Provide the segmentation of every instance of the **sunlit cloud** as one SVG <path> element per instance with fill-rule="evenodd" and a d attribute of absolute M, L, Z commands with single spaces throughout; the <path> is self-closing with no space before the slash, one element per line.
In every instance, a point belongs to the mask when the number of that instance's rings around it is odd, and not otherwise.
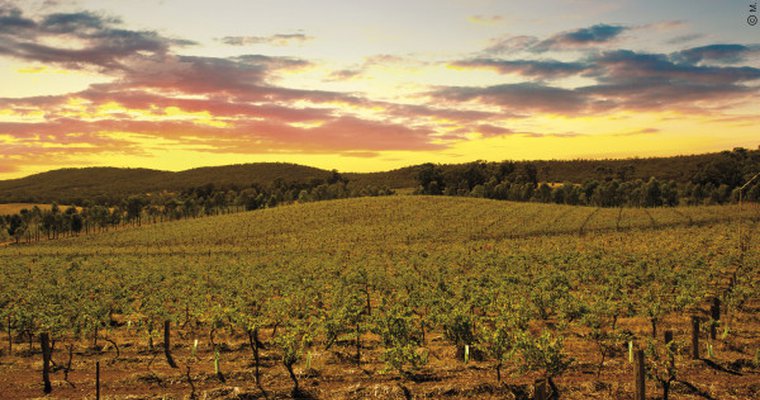
<path fill-rule="evenodd" d="M 355 48 L 321 47 L 322 54 L 314 50 L 330 40 L 330 31 L 297 30 L 302 21 L 286 29 L 236 30 L 250 35 L 228 36 L 229 28 L 188 39 L 172 35 L 169 29 L 133 24 L 125 17 L 83 10 L 74 5 L 35 8 L 34 13 L 16 3 L 0 1 L 0 59 L 10 62 L 3 72 L 10 95 L 0 98 L 0 174 L 11 176 L 52 166 L 89 165 L 114 159 L 154 163 L 195 157 L 212 160 L 304 160 L 352 160 L 353 165 L 386 167 L 427 161 L 507 158 L 520 154 L 576 156 L 595 138 L 609 147 L 613 138 L 629 144 L 686 135 L 684 126 L 701 128 L 707 122 L 733 131 L 747 142 L 753 122 L 751 105 L 760 100 L 760 44 L 720 40 L 705 43 L 707 36 L 687 32 L 692 24 L 678 20 L 620 23 L 594 22 L 556 29 L 512 30 L 513 20 L 509 13 L 480 11 L 458 15 L 450 21 L 459 21 L 473 37 L 465 51 L 409 52 L 378 46 L 377 51 L 360 52 Z M 662 32 L 662 45 L 636 49 L 635 40 L 652 32 Z M 79 85 L 50 91 L 47 82 L 75 80 Z M 531 140 L 540 143 L 542 151 L 518 152 L 516 144 L 527 147 Z M 366 44 L 384 35 L 372 31 Z M 338 36 L 342 44 L 359 38 Z"/>

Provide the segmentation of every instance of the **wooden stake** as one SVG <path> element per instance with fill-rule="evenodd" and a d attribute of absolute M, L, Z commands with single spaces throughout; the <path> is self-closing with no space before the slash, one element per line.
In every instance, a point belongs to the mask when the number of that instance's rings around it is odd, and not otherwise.
<path fill-rule="evenodd" d="M 535 381 L 534 384 L 534 400 L 548 400 L 548 392 L 547 387 L 546 380 L 542 378 Z"/>
<path fill-rule="evenodd" d="M 695 316 L 692 316 L 692 338 L 691 343 L 692 343 L 691 347 L 692 359 L 696 360 L 699 359 L 699 334 L 700 324 L 699 317 Z"/>
<path fill-rule="evenodd" d="M 645 389 L 645 373 L 644 354 L 644 350 L 637 350 L 635 353 L 634 374 L 635 384 L 635 400 L 646 400 Z"/>
<path fill-rule="evenodd" d="M 100 400 L 100 362 L 96 360 L 96 400 Z"/>
<path fill-rule="evenodd" d="M 710 338 L 715 341 L 716 338 L 717 328 L 718 322 L 720 319 L 720 300 L 716 297 L 714 297 L 712 302 L 711 309 L 711 313 L 712 323 L 710 327 Z"/>
<path fill-rule="evenodd" d="M 42 369 L 44 388 L 44 393 L 48 394 L 52 392 L 52 386 L 49 377 L 50 370 L 51 352 L 49 334 L 45 332 L 40 333 L 40 342 L 43 358 L 43 369 Z"/>

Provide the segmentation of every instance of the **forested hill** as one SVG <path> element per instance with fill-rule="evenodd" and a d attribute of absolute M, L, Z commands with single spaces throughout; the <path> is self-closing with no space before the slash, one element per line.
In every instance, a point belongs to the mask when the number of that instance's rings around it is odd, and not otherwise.
<path fill-rule="evenodd" d="M 266 188 L 276 180 L 292 183 L 304 183 L 330 179 L 331 171 L 293 164 L 281 163 L 255 163 L 213 167 L 206 167 L 177 172 L 142 169 L 114 168 L 105 167 L 55 170 L 19 179 L 0 181 L 0 203 L 15 202 L 47 202 L 80 203 L 84 200 L 97 200 L 113 201 L 130 195 L 163 191 L 179 191 L 212 183 L 218 188 L 229 186 L 244 188 L 256 184 Z M 523 161 L 515 162 L 516 166 L 533 164 L 538 182 L 570 182 L 579 184 L 591 180 L 602 180 L 614 178 L 624 180 L 656 178 L 664 181 L 672 180 L 678 183 L 686 183 L 705 165 L 722 163 L 726 156 L 725 152 L 675 157 L 596 160 L 573 160 Z M 369 173 L 341 173 L 347 179 L 349 187 L 358 188 L 374 187 L 395 189 L 402 188 L 416 188 L 419 184 L 418 176 L 424 166 L 418 165 L 389 171 Z M 760 159 L 760 150 L 743 150 L 752 158 Z M 463 165 L 440 165 L 443 171 L 460 169 Z"/>
<path fill-rule="evenodd" d="M 123 198 L 130 195 L 164 191 L 179 191 L 212 183 L 217 187 L 233 186 L 246 187 L 256 184 L 266 187 L 279 178 L 289 182 L 308 182 L 315 179 L 327 179 L 332 172 L 310 167 L 284 163 L 256 163 L 214 167 L 199 168 L 178 172 L 174 172 L 135 168 L 118 168 L 102 167 L 75 169 L 61 169 L 33 175 L 19 179 L 0 181 L 0 202 L 48 202 L 79 203 L 83 200 L 91 200 L 99 202 Z"/>
<path fill-rule="evenodd" d="M 537 161 L 533 162 L 537 169 L 539 181 L 552 182 L 565 182 L 580 183 L 591 180 L 603 180 L 610 177 L 626 180 L 640 179 L 645 180 L 654 177 L 662 181 L 672 180 L 681 183 L 688 182 L 702 166 L 722 160 L 725 153 L 711 153 L 695 155 L 654 158 L 621 159 L 552 161 Z M 747 151 L 756 157 L 760 157 L 760 151 Z"/>

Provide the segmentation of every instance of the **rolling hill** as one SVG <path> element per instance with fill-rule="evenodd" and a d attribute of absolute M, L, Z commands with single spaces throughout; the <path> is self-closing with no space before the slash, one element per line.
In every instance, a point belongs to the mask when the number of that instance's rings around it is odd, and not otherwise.
<path fill-rule="evenodd" d="M 599 208 L 441 196 L 389 196 L 346 199 L 289 205 L 249 212 L 149 225 L 143 228 L 94 235 L 76 239 L 76 252 L 107 249 L 130 252 L 137 248 L 161 249 L 171 252 L 173 247 L 211 247 L 210 252 L 225 252 L 244 247 L 246 251 L 287 248 L 302 251 L 313 245 L 308 252 L 331 252 L 330 244 L 346 249 L 355 246 L 394 246 L 415 243 L 440 245 L 485 240 L 506 240 L 532 237 L 566 235 L 576 236 L 588 233 L 621 231 L 634 229 L 655 230 L 677 227 L 694 227 L 740 220 L 760 219 L 760 208 L 753 205 L 700 206 L 696 207 L 636 208 Z M 43 248 L 55 248 L 56 253 L 68 246 L 67 241 L 58 240 L 27 248 L 44 253 Z"/>
<path fill-rule="evenodd" d="M 80 204 L 84 199 L 118 199 L 134 194 L 164 191 L 179 191 L 212 183 L 218 187 L 230 186 L 245 187 L 255 183 L 266 187 L 278 178 L 288 182 L 306 183 L 315 179 L 326 179 L 331 171 L 306 166 L 284 163 L 252 163 L 213 167 L 205 167 L 175 172 L 136 168 L 95 167 L 76 169 L 62 169 L 41 173 L 18 179 L 0 181 L 0 203 L 26 202 L 47 203 L 52 202 Z M 611 176 L 622 176 L 626 179 L 647 179 L 651 177 L 685 183 L 704 164 L 726 157 L 725 153 L 709 153 L 699 155 L 611 160 L 570 160 L 520 161 L 515 164 L 531 163 L 535 166 L 538 180 L 544 182 L 569 182 L 580 183 L 592 179 L 602 180 Z M 395 189 L 416 187 L 421 164 L 384 172 L 359 173 L 345 172 L 341 173 L 349 180 L 349 186 L 359 188 L 371 186 Z M 760 164 L 760 150 L 751 150 L 747 153 Z M 441 165 L 443 170 L 456 168 L 462 164 Z"/>
<path fill-rule="evenodd" d="M 177 191 L 212 183 L 218 187 L 227 185 L 248 186 L 255 183 L 266 186 L 271 184 L 277 177 L 290 181 L 307 182 L 312 179 L 325 179 L 331 172 L 310 167 L 283 163 L 259 163 L 214 167 L 206 167 L 177 172 L 144 169 L 101 167 L 74 169 L 61 169 L 33 175 L 19 179 L 0 181 L 0 202 L 54 202 L 79 203 L 85 199 L 95 199 L 99 198 L 114 199 L 134 194 L 163 191 Z"/>

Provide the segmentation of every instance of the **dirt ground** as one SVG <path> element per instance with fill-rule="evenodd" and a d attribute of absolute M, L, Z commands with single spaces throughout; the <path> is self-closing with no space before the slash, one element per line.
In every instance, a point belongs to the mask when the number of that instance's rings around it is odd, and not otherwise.
<path fill-rule="evenodd" d="M 98 360 L 101 366 L 101 399 L 189 399 L 193 394 L 188 371 L 198 399 L 291 399 L 292 383 L 276 352 L 268 347 L 262 351 L 262 388 L 256 386 L 253 373 L 252 354 L 245 336 L 228 333 L 219 337 L 216 343 L 223 343 L 219 364 L 226 380 L 222 383 L 214 373 L 213 353 L 204 332 L 173 332 L 173 354 L 179 368 L 169 368 L 158 340 L 154 352 L 148 351 L 147 340 L 123 326 L 110 338 L 120 345 L 118 359 L 114 347 L 101 339 L 97 351 L 90 343 L 78 342 L 73 354 L 72 369 L 66 382 L 62 367 L 69 358 L 64 344 L 58 343 L 53 356 L 56 366 L 52 375 L 53 393 L 43 397 L 42 382 L 42 357 L 35 341 L 31 350 L 23 339 L 14 345 L 13 354 L 8 356 L 7 342 L 0 356 L 0 399 L 46 398 L 51 399 L 95 399 L 95 365 Z M 516 374 L 515 362 L 506 364 L 502 384 L 497 384 L 493 361 L 471 361 L 466 364 L 455 356 L 455 348 L 445 342 L 440 333 L 428 336 L 429 363 L 411 376 L 402 378 L 396 372 L 386 372 L 380 357 L 380 342 L 370 334 L 364 337 L 363 361 L 360 367 L 355 364 L 353 342 L 340 343 L 329 350 L 314 346 L 296 367 L 304 394 L 302 398 L 335 399 L 532 399 L 534 376 Z M 671 388 L 671 399 L 760 399 L 760 316 L 756 307 L 735 317 L 727 337 L 714 343 L 714 356 L 709 358 L 703 348 L 701 360 L 691 360 L 689 355 L 690 323 L 688 316 L 671 315 L 661 324 L 660 331 L 672 330 L 678 345 L 677 378 Z M 574 360 L 570 370 L 555 379 L 562 399 L 632 399 L 634 390 L 633 367 L 629 362 L 624 342 L 619 351 L 606 361 L 599 378 L 596 374 L 599 357 L 592 342 L 581 338 L 581 332 L 570 332 L 565 341 L 566 351 Z M 649 326 L 642 320 L 621 320 L 621 329 L 628 329 L 642 336 L 649 334 Z M 661 389 L 653 380 L 647 379 L 647 398 L 661 398 Z M 190 355 L 193 338 L 200 339 L 196 358 Z M 264 343 L 272 332 L 264 332 Z M 707 338 L 702 335 L 703 347 Z"/>

